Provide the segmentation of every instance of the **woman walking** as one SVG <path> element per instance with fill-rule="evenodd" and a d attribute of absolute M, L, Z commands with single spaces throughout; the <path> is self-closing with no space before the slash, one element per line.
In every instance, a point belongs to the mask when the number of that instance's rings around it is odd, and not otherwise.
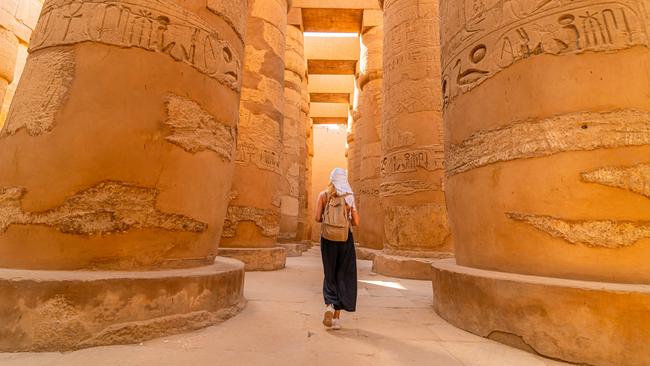
<path fill-rule="evenodd" d="M 348 182 L 346 171 L 340 168 L 336 168 L 331 173 L 328 188 L 319 194 L 315 217 L 317 222 L 321 223 L 321 252 L 324 271 L 323 294 L 326 307 L 323 322 L 326 327 L 336 330 L 341 329 L 341 323 L 340 316 L 341 310 L 352 312 L 356 311 L 357 286 L 356 254 L 351 226 L 359 226 L 359 215 L 356 208 L 353 192 Z"/>

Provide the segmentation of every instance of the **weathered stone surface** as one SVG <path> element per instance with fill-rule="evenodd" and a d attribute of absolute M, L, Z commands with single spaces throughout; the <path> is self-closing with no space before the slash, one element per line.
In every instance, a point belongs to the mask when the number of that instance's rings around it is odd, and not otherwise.
<path fill-rule="evenodd" d="M 43 212 L 24 212 L 21 206 L 21 201 L 28 192 L 24 189 L 16 187 L 0 189 L 0 233 L 5 232 L 10 225 L 43 225 L 53 227 L 65 234 L 92 235 L 97 235 L 123 232 L 134 229 L 145 228 L 159 228 L 172 231 L 180 231 L 201 232 L 207 229 L 208 225 L 182 215 L 164 213 L 156 209 L 157 190 L 139 187 L 121 182 L 115 182 L 107 181 L 80 192 L 66 199 L 61 206 Z"/>
<path fill-rule="evenodd" d="M 249 0 L 243 79 L 235 171 L 231 189 L 239 194 L 229 202 L 232 209 L 227 224 L 229 228 L 222 240 L 222 246 L 232 248 L 274 248 L 279 233 L 282 201 L 281 183 L 283 168 L 282 164 L 285 99 L 285 64 L 287 16 L 287 0 Z"/>
<path fill-rule="evenodd" d="M 434 261 L 433 273 L 434 308 L 439 315 L 452 324 L 478 335 L 511 345 L 546 357 L 578 364 L 635 366 L 647 363 L 650 353 L 644 345 L 650 341 L 650 321 L 646 315 L 650 308 L 650 287 L 646 285 L 627 285 L 610 283 L 561 279 L 482 270 L 459 266 L 452 260 Z"/>
<path fill-rule="evenodd" d="M 541 157 L 564 152 L 579 151 L 586 151 L 609 148 L 646 145 L 650 144 L 650 112 L 634 110 L 621 110 L 607 113 L 582 112 L 551 117 L 547 119 L 519 122 L 490 131 L 478 131 L 458 145 L 452 144 L 449 149 L 447 164 L 447 172 L 451 175 L 460 173 L 486 165 L 500 162 L 526 158 Z"/>
<path fill-rule="evenodd" d="M 210 150 L 220 155 L 224 160 L 231 161 L 233 160 L 236 131 L 234 127 L 228 124 L 217 121 L 213 116 L 203 109 L 198 103 L 183 97 L 173 94 L 168 96 L 166 101 L 168 118 L 165 123 L 173 132 L 165 139 L 192 153 L 201 151 Z"/>
<path fill-rule="evenodd" d="M 0 137 L 13 134 L 24 127 L 31 136 L 37 136 L 51 131 L 55 126 L 55 114 L 62 108 L 67 96 L 74 77 L 75 62 L 74 57 L 74 51 L 70 50 L 57 49 L 38 53 L 30 58 L 23 73 L 24 78 L 32 81 L 28 83 L 20 83 L 9 111 L 6 124 L 1 133 Z"/>
<path fill-rule="evenodd" d="M 284 248 L 286 251 L 286 256 L 289 257 L 298 257 L 302 256 L 303 253 L 309 249 L 309 245 L 305 243 L 279 243 L 278 246 Z"/>
<path fill-rule="evenodd" d="M 446 207 L 442 181 L 444 176 L 444 155 L 442 125 L 442 95 L 439 89 L 441 74 L 438 61 L 440 49 L 438 7 L 437 2 L 432 0 L 389 0 L 384 2 L 383 111 L 381 141 L 382 156 L 379 164 L 381 179 L 378 191 L 385 214 L 384 233 L 384 248 L 388 251 L 421 252 L 424 257 L 432 255 L 435 251 L 450 252 L 453 247 L 447 219 Z"/>
<path fill-rule="evenodd" d="M 8 85 L 13 81 L 17 55 L 19 41 L 12 31 L 0 26 L 0 106 L 2 105 Z M 0 128 L 3 126 L 4 119 L 0 118 Z"/>
<path fill-rule="evenodd" d="M 387 276 L 407 279 L 424 280 L 431 280 L 433 272 L 431 265 L 437 259 L 409 256 L 389 255 L 385 253 L 377 253 L 373 258 L 373 272 Z M 453 257 L 452 253 L 437 252 L 437 258 L 446 258 Z"/>
<path fill-rule="evenodd" d="M 357 260 L 370 260 L 370 261 L 374 260 L 374 259 L 376 255 L 381 253 L 381 250 L 366 248 L 358 246 L 356 246 L 356 256 Z"/>
<path fill-rule="evenodd" d="M 221 258 L 210 266 L 179 270 L 144 272 L 135 272 L 0 270 L 0 288 L 4 296 L 0 300 L 0 350 L 4 352 L 27 351 L 63 351 L 96 346 L 139 342 L 176 333 L 190 331 L 219 323 L 238 313 L 245 305 L 243 294 L 244 268 L 242 262 Z"/>
<path fill-rule="evenodd" d="M 605 186 L 620 188 L 650 198 L 650 164 L 640 164 L 630 167 L 606 167 L 581 174 L 582 180 L 586 182 L 601 184 Z"/>
<path fill-rule="evenodd" d="M 285 268 L 286 263 L 287 251 L 284 247 L 276 246 L 278 247 L 252 248 L 219 248 L 219 255 L 222 256 L 236 259 L 245 263 L 245 271 L 273 271 Z"/>

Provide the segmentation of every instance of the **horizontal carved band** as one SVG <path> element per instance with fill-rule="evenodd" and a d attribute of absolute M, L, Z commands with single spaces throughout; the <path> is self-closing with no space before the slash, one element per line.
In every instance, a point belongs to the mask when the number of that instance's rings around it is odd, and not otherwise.
<path fill-rule="evenodd" d="M 22 209 L 21 200 L 27 192 L 24 188 L 13 187 L 0 189 L 0 233 L 5 232 L 10 225 L 41 225 L 54 228 L 65 234 L 88 235 L 125 232 L 132 229 L 142 229 L 153 228 L 174 231 L 202 232 L 206 230 L 208 225 L 183 215 L 165 213 L 160 211 L 156 207 L 158 192 L 155 188 L 145 188 L 122 182 L 104 181 L 91 188 L 81 191 L 66 199 L 59 207 L 40 212 L 26 212 Z"/>
<path fill-rule="evenodd" d="M 631 146 L 638 146 L 650 144 L 650 113 L 633 110 L 622 110 L 613 112 L 603 113 L 582 112 L 563 115 L 541 120 L 529 120 L 492 130 L 476 132 L 460 144 L 450 146 L 446 158 L 447 174 L 453 175 L 495 163 L 527 158 L 540 157 L 571 151 L 584 151 Z"/>
<path fill-rule="evenodd" d="M 54 0 L 48 2 L 42 12 L 30 44 L 30 52 L 52 47 L 68 45 L 84 42 L 93 42 L 125 48 L 138 48 L 165 55 L 176 61 L 190 65 L 200 72 L 239 92 L 241 85 L 241 61 L 234 48 L 225 40 L 220 37 L 218 32 L 205 21 L 171 1 L 164 0 L 80 0 L 73 2 L 66 0 Z"/>

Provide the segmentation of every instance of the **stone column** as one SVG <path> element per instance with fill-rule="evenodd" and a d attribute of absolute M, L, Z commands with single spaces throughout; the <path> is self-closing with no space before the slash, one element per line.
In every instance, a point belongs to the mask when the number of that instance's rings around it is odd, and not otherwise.
<path fill-rule="evenodd" d="M 575 363 L 597 365 L 640 365 L 650 361 L 650 322 L 647 314 L 650 309 L 650 176 L 650 41 L 650 17 L 646 0 L 625 0 L 616 4 L 600 0 L 552 2 L 540 7 L 538 1 L 522 0 L 507 7 L 464 7 L 455 0 L 442 1 L 442 57 L 445 106 L 447 193 L 450 223 L 457 247 L 457 260 L 436 262 L 434 280 L 436 309 L 443 318 L 466 330 L 551 357 Z"/>
<path fill-rule="evenodd" d="M 430 258 L 451 257 L 452 245 L 448 224 L 443 185 L 444 172 L 443 159 L 442 99 L 440 89 L 439 44 L 439 21 L 436 0 L 387 0 L 383 3 L 384 15 L 384 96 L 382 130 L 382 151 L 380 196 L 385 213 L 384 234 L 384 254 L 375 258 L 374 267 L 377 272 L 398 277 L 429 279 L 431 274 Z"/>
<path fill-rule="evenodd" d="M 358 185 L 356 193 L 359 198 L 359 210 L 363 218 L 357 231 L 358 235 L 357 241 L 361 247 L 369 249 L 382 249 L 384 234 L 384 211 L 380 203 L 379 192 L 381 181 L 380 171 L 381 151 L 382 108 L 383 82 L 382 78 L 383 38 L 383 27 L 379 25 L 368 28 L 361 36 L 361 52 L 358 84 L 361 94 L 359 106 L 362 120 L 356 131 L 358 137 L 362 142 L 358 148 L 359 157 Z"/>
<path fill-rule="evenodd" d="M 19 42 L 18 38 L 9 30 L 1 26 L 0 27 L 0 107 L 2 105 L 8 85 L 13 81 Z M 0 119 L 0 127 L 2 127 L 4 121 Z"/>
<path fill-rule="evenodd" d="M 362 145 L 362 137 L 359 133 L 359 126 L 362 122 L 361 117 L 360 105 L 362 96 L 361 90 L 358 86 L 358 79 L 355 80 L 353 99 L 352 107 L 350 113 L 352 120 L 351 134 L 355 140 L 349 153 L 351 155 L 350 164 L 348 167 L 348 179 L 354 192 L 359 192 L 360 188 L 360 169 L 361 165 L 360 152 L 360 148 Z M 357 194 L 356 199 L 358 205 L 360 201 L 360 196 Z M 358 229 L 355 233 L 358 237 Z M 359 240 L 356 236 L 354 240 Z"/>
<path fill-rule="evenodd" d="M 286 0 L 249 0 L 244 63 L 244 69 L 236 163 L 230 203 L 224 227 L 220 255 L 236 258 L 245 262 L 247 271 L 264 270 L 275 270 L 285 268 L 286 250 L 276 245 L 280 230 L 281 182 L 280 157 L 283 151 L 282 136 L 284 105 L 285 52 L 288 4 Z"/>
<path fill-rule="evenodd" d="M 306 67 L 304 55 L 304 38 L 303 33 L 299 26 L 293 25 L 288 25 L 287 30 L 285 60 L 285 82 L 284 86 L 285 96 L 284 121 L 282 131 L 283 152 L 281 158 L 281 185 L 280 189 L 281 197 L 280 235 L 279 239 L 284 243 L 280 244 L 287 250 L 287 256 L 300 256 L 305 249 L 303 245 L 297 243 L 299 223 L 304 223 L 304 218 L 299 216 L 305 212 L 300 210 L 301 196 L 301 189 L 305 188 L 304 184 L 306 155 L 300 155 L 306 152 L 306 135 L 305 120 L 302 113 L 303 105 L 303 78 L 305 77 Z"/>
<path fill-rule="evenodd" d="M 215 258 L 228 202 L 233 167 L 244 49 L 242 30 L 246 21 L 245 2 L 213 1 L 189 4 L 182 1 L 127 0 L 66 2 L 50 0 L 45 3 L 30 46 L 30 54 L 0 138 L 0 244 L 0 351 L 60 351 L 107 344 L 128 343 L 211 325 L 235 313 L 243 304 L 243 266 L 234 260 Z"/>
<path fill-rule="evenodd" d="M 309 211 L 310 205 L 309 201 L 311 194 L 311 158 L 309 154 L 308 138 L 311 138 L 311 123 L 309 115 L 310 107 L 310 99 L 308 87 L 308 76 L 306 66 L 301 91 L 302 96 L 301 101 L 300 126 L 301 132 L 300 137 L 302 140 L 300 144 L 300 155 L 299 159 L 300 175 L 299 185 L 300 191 L 300 205 L 298 221 L 297 240 L 309 246 L 311 245 L 311 229 L 313 217 L 313 213 Z M 302 60 L 305 65 L 307 60 Z"/>

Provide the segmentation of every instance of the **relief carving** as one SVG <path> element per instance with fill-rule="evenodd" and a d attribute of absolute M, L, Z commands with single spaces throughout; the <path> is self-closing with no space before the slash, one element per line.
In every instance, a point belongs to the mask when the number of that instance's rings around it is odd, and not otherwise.
<path fill-rule="evenodd" d="M 0 136 L 12 135 L 24 127 L 30 136 L 38 136 L 51 131 L 55 126 L 55 120 L 56 114 L 61 108 L 66 99 L 74 78 L 75 66 L 74 53 L 70 50 L 49 50 L 49 51 L 31 55 L 28 60 L 22 78 L 25 82 L 20 82 L 9 111 L 5 127 L 0 134 Z"/>
<path fill-rule="evenodd" d="M 603 113 L 582 112 L 557 116 L 541 120 L 528 120 L 492 130 L 476 132 L 459 144 L 450 146 L 446 158 L 447 174 L 453 175 L 495 163 L 520 159 L 547 156 L 562 152 L 583 151 L 630 146 L 650 145 L 650 113 L 633 110 L 621 110 L 613 112 Z"/>
<path fill-rule="evenodd" d="M 631 167 L 606 167 L 589 172 L 582 173 L 581 177 L 584 182 L 596 183 L 611 187 L 620 188 L 650 198 L 650 164 L 639 164 Z"/>
<path fill-rule="evenodd" d="M 507 217 L 513 220 L 526 223 L 554 237 L 560 238 L 572 244 L 583 244 L 592 247 L 613 249 L 627 247 L 633 245 L 639 241 L 645 239 L 650 239 L 650 222 L 619 221 L 607 220 L 587 221 L 589 220 L 568 220 L 546 216 L 517 213 L 506 213 Z"/>
<path fill-rule="evenodd" d="M 244 165 L 253 164 L 262 169 L 267 170 L 281 174 L 280 153 L 282 150 L 282 143 L 280 139 L 280 130 L 277 122 L 264 114 L 256 114 L 252 113 L 244 107 L 241 107 L 240 114 L 239 139 L 237 143 L 236 163 Z"/>
<path fill-rule="evenodd" d="M 420 148 L 411 150 L 401 151 L 385 154 L 381 162 L 381 176 L 384 177 L 399 173 L 414 172 L 420 169 L 431 171 L 444 169 L 444 152 L 442 146 L 424 146 Z"/>
<path fill-rule="evenodd" d="M 235 206 L 231 205 L 228 209 L 224 225 L 222 237 L 229 238 L 235 237 L 239 222 L 246 221 L 250 221 L 260 228 L 262 235 L 269 237 L 277 236 L 280 232 L 279 221 L 279 213 L 275 210 L 241 206 Z"/>
<path fill-rule="evenodd" d="M 172 130 L 171 134 L 164 139 L 179 146 L 185 150 L 192 153 L 208 150 L 215 152 L 221 156 L 225 161 L 232 161 L 235 142 L 236 128 L 217 120 L 197 103 L 189 99 L 174 94 L 170 94 L 166 100 L 166 105 L 168 117 L 164 124 Z"/>
<path fill-rule="evenodd" d="M 202 73 L 237 91 L 241 88 L 241 61 L 234 48 L 226 41 L 208 23 L 169 0 L 53 0 L 46 3 L 43 9 L 30 44 L 30 53 L 51 47 L 69 45 L 85 42 L 93 42 L 125 48 L 138 48 L 166 55 L 176 61 L 186 63 Z"/>
<path fill-rule="evenodd" d="M 0 189 L 0 233 L 5 232 L 10 225 L 41 225 L 51 227 L 67 234 L 84 235 L 98 235 L 114 233 L 121 233 L 134 229 L 162 229 L 170 231 L 202 232 L 206 230 L 209 225 L 183 215 L 164 213 L 156 208 L 158 190 L 154 188 L 145 188 L 122 182 L 104 181 L 88 189 L 80 191 L 64 200 L 60 206 L 46 211 L 36 212 L 25 212 L 21 206 L 21 201 L 27 192 L 24 188 L 12 187 Z"/>
<path fill-rule="evenodd" d="M 466 1 L 465 9 L 449 2 L 441 11 L 443 42 L 442 46 L 443 82 L 443 92 L 446 105 L 457 96 L 467 92 L 502 70 L 521 60 L 541 54 L 560 55 L 583 53 L 587 51 L 610 52 L 636 46 L 649 46 L 647 16 L 642 1 L 634 0 L 551 0 L 538 2 L 518 0 L 505 1 L 491 0 Z"/>
<path fill-rule="evenodd" d="M 450 235 L 445 204 L 434 204 L 433 203 L 414 206 L 390 206 L 385 208 L 385 217 L 384 228 L 386 249 L 421 249 L 430 251 L 434 251 L 442 249 L 446 246 Z"/>
<path fill-rule="evenodd" d="M 420 192 L 433 191 L 442 191 L 442 185 L 443 184 L 417 180 L 409 180 L 405 181 L 382 183 L 380 187 L 380 197 L 386 197 L 408 195 Z"/>

